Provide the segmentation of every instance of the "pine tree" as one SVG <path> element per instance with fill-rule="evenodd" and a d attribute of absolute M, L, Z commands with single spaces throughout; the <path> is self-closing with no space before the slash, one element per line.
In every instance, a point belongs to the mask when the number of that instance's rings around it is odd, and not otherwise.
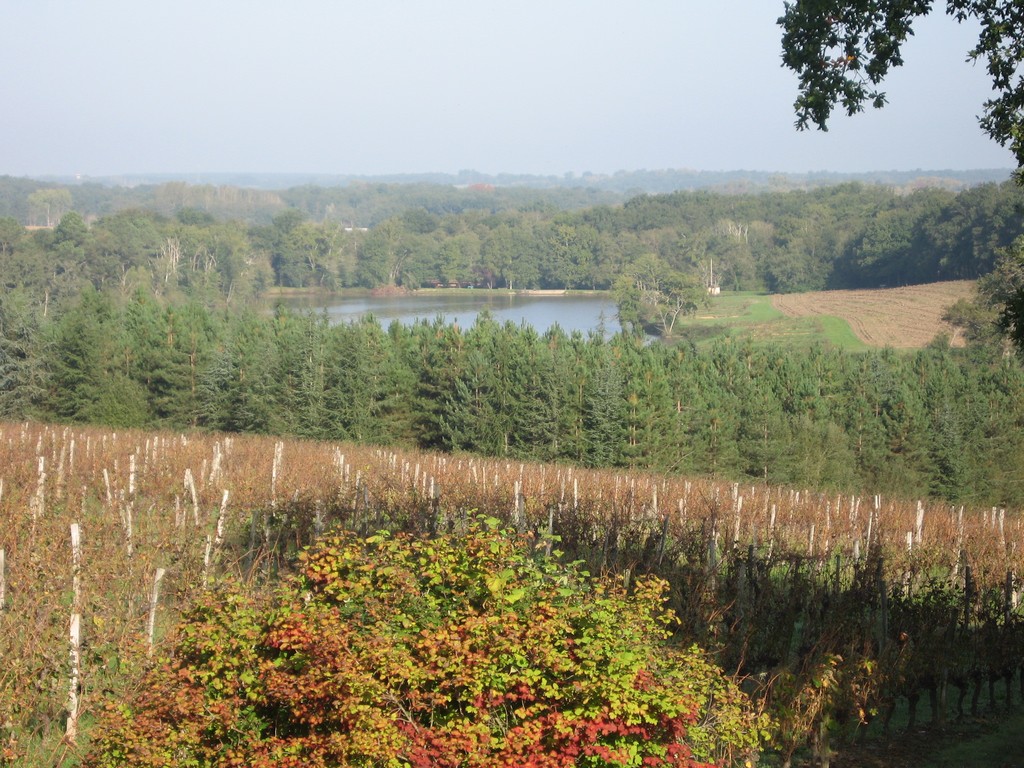
<path fill-rule="evenodd" d="M 145 389 L 131 377 L 131 364 L 122 319 L 109 296 L 87 288 L 76 305 L 67 311 L 53 327 L 51 340 L 47 347 L 50 385 L 46 400 L 49 409 L 57 416 L 68 420 L 122 427 L 139 427 L 149 423 L 150 417 Z"/>
<path fill-rule="evenodd" d="M 618 466 L 623 463 L 627 437 L 625 398 L 623 394 L 624 386 L 622 369 L 614 364 L 611 347 L 591 338 L 592 354 L 590 361 L 593 366 L 584 386 L 583 417 L 583 443 L 585 450 L 582 461 L 586 465 L 595 467 Z"/>
<path fill-rule="evenodd" d="M 250 309 L 231 318 L 226 325 L 224 340 L 201 379 L 200 424 L 210 428 L 229 431 L 265 433 L 274 432 L 280 423 L 281 413 L 277 396 L 278 386 L 274 379 L 275 347 L 270 321 Z"/>
<path fill-rule="evenodd" d="M 673 400 L 660 350 L 645 346 L 639 338 L 622 334 L 614 339 L 613 344 L 622 373 L 626 438 L 624 456 L 629 466 L 641 469 L 674 469 L 685 444 L 678 420 L 674 418 Z"/>
<path fill-rule="evenodd" d="M 354 323 L 332 327 L 328 336 L 325 374 L 326 406 L 344 438 L 376 444 L 414 444 L 417 431 L 414 423 L 417 416 L 415 398 L 416 374 L 410 364 L 416 357 L 412 350 L 414 342 L 408 329 L 396 322 L 385 332 L 375 318 L 368 316 Z"/>
<path fill-rule="evenodd" d="M 18 291 L 0 293 L 0 417 L 20 419 L 34 414 L 40 406 L 45 395 L 46 375 L 44 364 L 41 318 L 39 312 L 31 306 L 25 293 Z"/>
<path fill-rule="evenodd" d="M 449 394 L 464 370 L 465 347 L 462 332 L 456 326 L 446 323 L 441 317 L 430 323 L 420 322 L 413 328 L 412 345 L 408 353 L 413 356 L 410 363 L 417 376 L 414 392 L 413 413 L 417 431 L 417 442 L 424 448 L 443 448 L 445 444 L 444 409 Z"/>

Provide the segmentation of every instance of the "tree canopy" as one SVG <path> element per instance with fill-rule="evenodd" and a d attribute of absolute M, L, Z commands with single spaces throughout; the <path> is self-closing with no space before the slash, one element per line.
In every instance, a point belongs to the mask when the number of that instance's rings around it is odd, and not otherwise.
<path fill-rule="evenodd" d="M 613 289 L 620 277 L 648 271 L 652 259 L 686 283 L 708 284 L 710 264 L 722 289 L 785 292 L 831 288 L 862 288 L 981 277 L 993 270 L 999 253 L 1024 233 L 1024 188 L 1008 181 L 969 188 L 957 193 L 944 189 L 895 189 L 875 185 L 845 184 L 813 190 L 728 194 L 707 192 L 635 197 L 619 207 L 603 206 L 580 211 L 503 210 L 490 213 L 412 208 L 367 228 L 348 226 L 335 217 L 317 218 L 306 208 L 282 209 L 265 224 L 216 218 L 214 209 L 179 208 L 173 217 L 144 208 L 124 209 L 95 219 L 77 207 L 62 214 L 52 229 L 26 230 L 23 219 L 3 216 L 3 183 L 0 179 L 0 286 L 23 291 L 50 314 L 59 312 L 87 286 L 103 291 L 113 289 L 126 299 L 140 289 L 163 301 L 194 300 L 209 306 L 237 307 L 271 287 L 317 289 L 452 286 L 509 289 Z"/>
<path fill-rule="evenodd" d="M 886 103 L 886 94 L 879 87 L 891 69 L 903 65 L 902 46 L 912 34 L 916 20 L 933 12 L 933 0 L 798 0 L 785 3 L 785 13 L 778 21 L 783 30 L 783 63 L 799 75 L 799 92 L 795 105 L 798 129 L 813 125 L 825 131 L 833 110 L 839 104 L 850 116 L 862 111 L 866 102 L 879 109 Z M 1011 148 L 1019 168 L 1024 168 L 1024 79 L 1018 71 L 1024 55 L 1024 9 L 1017 0 L 947 0 L 946 13 L 960 22 L 974 18 L 981 26 L 977 45 L 966 53 L 969 61 L 983 61 L 992 82 L 993 97 L 985 101 L 979 121 L 983 130 L 1002 146 Z"/>

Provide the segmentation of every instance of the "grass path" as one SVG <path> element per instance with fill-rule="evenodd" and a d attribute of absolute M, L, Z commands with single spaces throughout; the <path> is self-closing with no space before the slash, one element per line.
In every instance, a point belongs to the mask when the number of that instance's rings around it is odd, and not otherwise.
<path fill-rule="evenodd" d="M 866 349 L 867 345 L 856 336 L 846 321 L 838 317 L 825 316 L 788 316 L 773 305 L 772 296 L 766 294 L 744 293 L 724 293 L 712 300 L 710 306 L 699 309 L 695 316 L 679 320 L 680 336 L 695 342 L 699 347 L 722 338 L 749 339 L 755 342 L 769 342 L 795 347 L 804 347 L 821 344 L 857 351 Z"/>

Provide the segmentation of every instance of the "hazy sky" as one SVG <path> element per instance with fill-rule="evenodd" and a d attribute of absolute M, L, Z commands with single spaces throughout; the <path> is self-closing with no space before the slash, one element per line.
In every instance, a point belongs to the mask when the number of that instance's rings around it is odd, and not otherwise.
<path fill-rule="evenodd" d="M 473 0 L 0 0 L 4 42 L 0 51 L 0 175 L 184 172 L 284 172 L 354 174 L 474 171 L 553 174 L 648 169 L 815 171 L 1012 168 L 1012 156 L 982 134 L 975 119 L 990 91 L 983 67 L 964 63 L 975 34 L 941 13 L 923 21 L 905 53 L 906 65 L 887 80 L 890 105 L 853 118 L 837 115 L 828 133 L 794 131 L 795 76 L 780 67 L 780 0 L 523 0 L 501 3 Z"/>

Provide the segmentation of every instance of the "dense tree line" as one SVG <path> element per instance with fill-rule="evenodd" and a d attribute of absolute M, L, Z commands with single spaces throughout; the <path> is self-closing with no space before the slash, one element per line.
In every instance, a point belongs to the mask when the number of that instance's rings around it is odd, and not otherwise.
<path fill-rule="evenodd" d="M 220 219 L 202 198 L 214 190 L 164 184 L 165 205 L 120 211 L 89 221 L 78 212 L 69 190 L 36 190 L 28 194 L 33 220 L 52 226 L 28 232 L 17 217 L 0 218 L 0 278 L 7 289 L 22 288 L 44 305 L 76 295 L 82 287 L 115 288 L 129 296 L 137 287 L 162 295 L 235 303 L 273 286 L 321 288 L 452 285 L 503 288 L 608 289 L 653 258 L 666 270 L 699 284 L 713 279 L 725 289 L 791 291 L 907 284 L 981 276 L 992 271 L 999 252 L 1024 232 L 1024 190 L 1010 183 L 977 186 L 956 194 L 932 188 L 904 195 L 882 187 L 848 184 L 807 191 L 737 195 L 691 192 L 636 197 L 621 205 L 599 205 L 572 212 L 536 202 L 513 208 L 444 210 L 444 196 L 387 216 L 371 227 L 351 226 L 331 206 L 342 190 L 309 188 L 292 190 L 294 206 L 283 202 L 266 221 L 247 223 L 244 218 Z M 249 195 L 269 193 L 234 190 L 244 208 Z"/>
<path fill-rule="evenodd" d="M 709 474 L 813 487 L 938 496 L 954 501 L 1024 503 L 1019 467 L 1024 463 L 1024 373 L 1016 360 L 998 357 L 965 359 L 937 346 L 906 357 L 887 350 L 857 355 L 818 348 L 803 352 L 726 341 L 700 353 L 687 346 L 649 345 L 626 333 L 610 339 L 499 324 L 485 316 L 465 330 L 439 321 L 383 328 L 373 320 L 331 327 L 324 316 L 237 310 L 227 314 L 205 309 L 201 303 L 163 304 L 141 290 L 122 301 L 116 294 L 88 291 L 57 318 L 44 319 L 12 293 L 0 299 L 0 414 L 5 417 L 35 417 L 128 426 L 192 427 L 363 441 L 525 459 Z"/>

